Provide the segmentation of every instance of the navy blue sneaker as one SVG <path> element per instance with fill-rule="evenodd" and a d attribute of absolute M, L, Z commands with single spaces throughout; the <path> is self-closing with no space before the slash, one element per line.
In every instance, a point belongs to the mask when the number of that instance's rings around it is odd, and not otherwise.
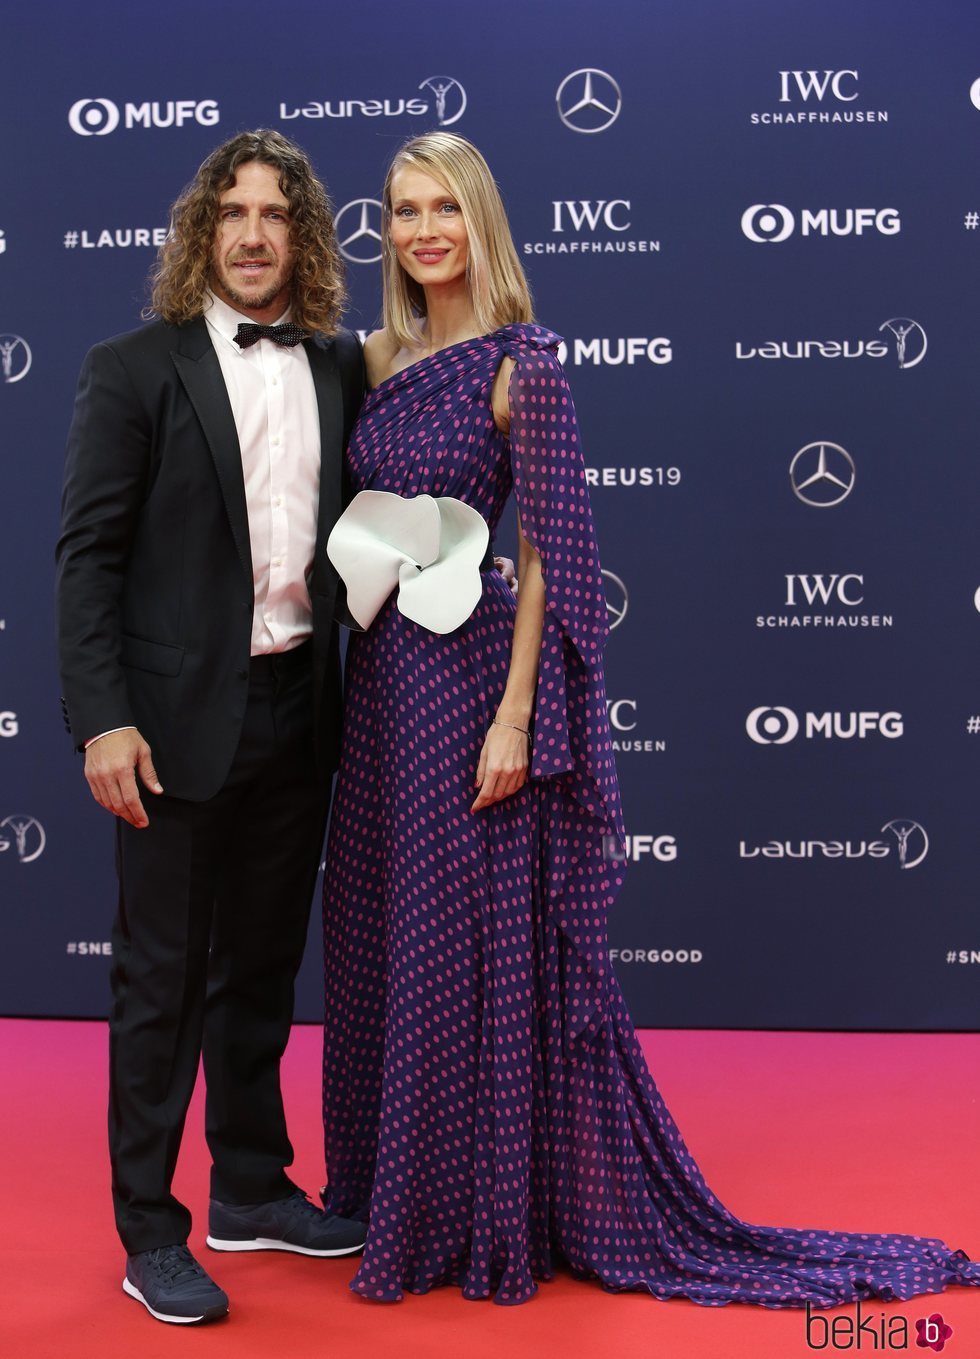
<path fill-rule="evenodd" d="M 229 1308 L 228 1297 L 213 1281 L 195 1259 L 186 1245 L 168 1245 L 128 1256 L 123 1290 L 144 1305 L 153 1317 L 159 1321 L 178 1324 L 192 1324 L 213 1321 L 227 1315 Z"/>
<path fill-rule="evenodd" d="M 279 1250 L 320 1257 L 342 1256 L 357 1253 L 364 1247 L 367 1231 L 366 1225 L 337 1216 L 330 1216 L 312 1204 L 302 1190 L 298 1189 L 287 1198 L 259 1205 L 226 1205 L 212 1199 L 210 1203 L 207 1246 L 218 1251 Z"/>

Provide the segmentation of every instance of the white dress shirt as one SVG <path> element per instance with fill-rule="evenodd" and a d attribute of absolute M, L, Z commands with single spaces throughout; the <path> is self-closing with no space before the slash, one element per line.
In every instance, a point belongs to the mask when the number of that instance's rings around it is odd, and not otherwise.
<path fill-rule="evenodd" d="M 319 420 L 312 375 L 304 346 L 280 347 L 265 337 L 243 351 L 234 340 L 239 324 L 251 321 L 212 293 L 205 319 L 222 371 L 236 425 L 241 452 L 251 551 L 255 602 L 251 638 L 252 656 L 293 649 L 313 632 L 309 582 L 313 567 L 319 494 L 320 454 Z M 288 310 L 275 324 L 288 319 Z"/>

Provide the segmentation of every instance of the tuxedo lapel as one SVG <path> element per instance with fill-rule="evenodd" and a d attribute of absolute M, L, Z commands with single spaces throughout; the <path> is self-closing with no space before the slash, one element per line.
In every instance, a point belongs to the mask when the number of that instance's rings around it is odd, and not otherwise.
<path fill-rule="evenodd" d="M 315 340 L 305 342 L 313 378 L 319 418 L 321 461 L 318 517 L 314 569 L 315 575 L 326 561 L 326 540 L 342 509 L 343 432 L 344 428 L 343 395 L 335 350 L 332 342 Z"/>
<path fill-rule="evenodd" d="M 250 587 L 253 578 L 241 452 L 233 413 L 217 355 L 211 342 L 203 317 L 181 328 L 178 344 L 171 356 L 185 390 L 204 432 L 216 469 L 236 547 Z"/>

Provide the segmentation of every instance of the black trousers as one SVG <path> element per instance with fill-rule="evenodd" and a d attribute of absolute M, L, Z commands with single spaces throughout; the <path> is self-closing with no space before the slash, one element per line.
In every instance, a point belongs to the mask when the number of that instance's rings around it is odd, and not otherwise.
<path fill-rule="evenodd" d="M 237 753 L 223 789 L 202 804 L 143 793 L 150 825 L 140 831 L 117 819 L 119 906 L 113 934 L 109 1131 L 113 1199 L 118 1231 L 128 1253 L 186 1241 L 191 1213 L 171 1194 L 172 1177 L 202 1051 L 206 1083 L 206 1135 L 212 1159 L 211 1194 L 224 1203 L 259 1203 L 287 1197 L 295 1188 L 284 1171 L 294 1158 L 285 1123 L 278 1073 L 293 1015 L 295 977 L 301 961 L 324 834 L 329 788 L 314 766 L 311 645 L 251 663 L 247 712 Z"/>

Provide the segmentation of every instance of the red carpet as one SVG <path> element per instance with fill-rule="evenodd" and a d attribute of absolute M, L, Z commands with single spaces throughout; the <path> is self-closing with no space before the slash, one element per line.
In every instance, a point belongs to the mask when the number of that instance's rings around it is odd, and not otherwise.
<path fill-rule="evenodd" d="M 317 1261 L 275 1254 L 214 1255 L 203 1244 L 208 1185 L 199 1090 L 191 1110 L 176 1189 L 198 1216 L 190 1245 L 232 1297 L 232 1315 L 215 1326 L 186 1329 L 160 1325 L 120 1291 L 124 1261 L 111 1222 L 104 1137 L 106 1031 L 103 1024 L 0 1020 L 4 1114 L 0 1148 L 6 1186 L 0 1260 L 0 1354 L 5 1359 L 145 1359 L 206 1354 L 209 1359 L 490 1359 L 586 1359 L 799 1359 L 811 1353 L 803 1314 L 734 1306 L 705 1310 L 680 1299 L 665 1304 L 643 1295 L 606 1295 L 599 1287 L 560 1278 L 518 1309 L 466 1302 L 449 1288 L 393 1306 L 365 1303 L 347 1291 L 351 1261 Z M 643 1043 L 659 1085 L 712 1189 L 742 1218 L 762 1223 L 908 1232 L 940 1237 L 979 1257 L 980 1035 L 872 1035 L 647 1031 Z M 892 1316 L 909 1318 L 908 1355 L 933 1355 L 915 1345 L 915 1319 L 939 1310 L 955 1332 L 943 1351 L 949 1359 L 980 1359 L 980 1290 L 957 1289 L 923 1299 L 862 1307 L 879 1339 L 876 1351 L 867 1332 L 845 1352 L 843 1335 L 824 1353 L 902 1353 L 880 1347 Z M 283 1078 L 296 1153 L 295 1178 L 312 1192 L 318 1185 L 322 1166 L 318 1127 L 318 1031 L 298 1027 L 287 1055 Z M 856 1318 L 854 1306 L 820 1315 Z"/>

